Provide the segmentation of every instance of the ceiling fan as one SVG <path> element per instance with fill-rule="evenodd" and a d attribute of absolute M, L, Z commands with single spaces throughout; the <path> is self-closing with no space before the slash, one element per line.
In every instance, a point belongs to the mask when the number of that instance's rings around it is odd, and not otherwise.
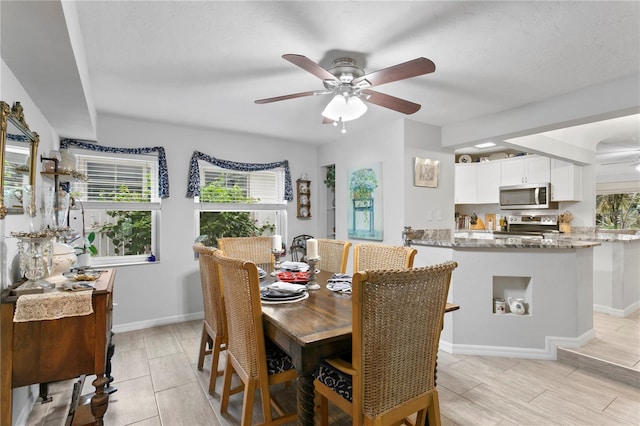
<path fill-rule="evenodd" d="M 640 172 L 640 150 L 636 149 L 637 150 L 615 152 L 611 152 L 600 155 L 603 157 L 607 156 L 606 157 L 611 160 L 600 162 L 600 166 L 612 166 L 622 164 L 629 164 L 629 166 L 638 169 Z M 620 157 L 618 158 L 611 158 L 613 157 Z"/>
<path fill-rule="evenodd" d="M 373 72 L 367 73 L 361 68 L 357 66 L 354 59 L 347 57 L 342 57 L 334 60 L 331 68 L 325 69 L 315 62 L 302 55 L 294 54 L 284 54 L 282 58 L 323 80 L 324 90 L 316 90 L 256 100 L 255 103 L 262 104 L 309 96 L 333 94 L 334 96 L 323 112 L 323 123 L 343 123 L 343 133 L 345 132 L 344 122 L 358 118 L 366 112 L 367 108 L 363 101 L 374 104 L 406 114 L 413 114 L 420 109 L 421 105 L 369 89 L 372 87 L 421 75 L 435 72 L 435 64 L 430 60 L 422 57 Z"/>

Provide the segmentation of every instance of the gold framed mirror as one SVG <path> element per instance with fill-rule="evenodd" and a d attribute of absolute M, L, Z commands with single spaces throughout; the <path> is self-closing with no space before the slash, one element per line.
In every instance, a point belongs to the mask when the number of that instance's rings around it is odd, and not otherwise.
<path fill-rule="evenodd" d="M 22 214 L 22 188 L 25 184 L 36 185 L 36 165 L 39 134 L 31 131 L 25 120 L 22 105 L 16 101 L 12 107 L 0 100 L 0 219 L 4 219 L 7 214 Z"/>

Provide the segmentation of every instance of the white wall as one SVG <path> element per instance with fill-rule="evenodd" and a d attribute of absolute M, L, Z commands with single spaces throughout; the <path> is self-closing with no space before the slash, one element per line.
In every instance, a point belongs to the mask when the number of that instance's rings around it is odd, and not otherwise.
<path fill-rule="evenodd" d="M 308 220 L 298 220 L 295 213 L 296 199 L 288 204 L 288 235 L 283 237 L 288 245 L 293 236 L 301 234 L 315 235 L 317 231 L 318 194 L 313 188 L 322 183 L 322 177 L 318 177 L 316 168 L 317 158 L 315 146 L 272 140 L 251 135 L 235 134 L 162 124 L 98 113 L 97 131 L 99 144 L 122 147 L 163 146 L 166 152 L 169 171 L 170 198 L 162 200 L 160 231 L 160 249 L 157 254 L 159 261 L 151 264 L 118 267 L 114 300 L 118 304 L 114 310 L 114 325 L 116 330 L 140 328 L 198 317 L 202 311 L 201 293 L 197 263 L 194 259 L 192 249 L 195 236 L 194 207 L 192 199 L 186 197 L 189 160 L 194 150 L 222 159 L 241 162 L 264 163 L 288 159 L 293 183 L 303 173 L 307 173 L 312 182 L 312 218 Z"/>
<path fill-rule="evenodd" d="M 389 244 L 402 244 L 402 232 L 404 224 L 405 196 L 404 125 L 401 119 L 388 124 L 371 128 L 364 132 L 357 135 L 345 134 L 332 143 L 320 146 L 318 152 L 318 168 L 330 164 L 336 164 L 336 186 L 335 190 L 336 198 L 336 238 L 340 240 L 348 240 L 347 220 L 349 195 L 348 186 L 348 170 L 353 168 L 360 167 L 382 162 L 382 173 L 383 181 L 382 188 L 384 228 L 383 241 L 359 240 L 351 240 L 354 244 L 360 242 L 369 242 Z"/>
<path fill-rule="evenodd" d="M 455 159 L 453 151 L 443 149 L 441 145 L 441 135 L 440 128 L 405 119 L 405 160 L 404 164 L 405 200 L 404 225 L 410 226 L 414 229 L 453 229 L 454 219 L 454 168 Z M 425 158 L 439 161 L 438 188 L 419 187 L 414 186 L 414 162 L 416 157 Z"/>

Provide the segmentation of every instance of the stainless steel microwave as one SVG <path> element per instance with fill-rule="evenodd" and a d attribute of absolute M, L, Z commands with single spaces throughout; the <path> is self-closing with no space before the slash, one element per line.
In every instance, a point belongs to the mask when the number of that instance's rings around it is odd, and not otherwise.
<path fill-rule="evenodd" d="M 526 184 L 507 186 L 500 186 L 499 191 L 500 207 L 503 209 L 546 209 L 554 207 L 556 203 L 551 203 L 550 199 L 551 195 L 550 187 L 550 183 L 541 183 L 539 184 Z"/>

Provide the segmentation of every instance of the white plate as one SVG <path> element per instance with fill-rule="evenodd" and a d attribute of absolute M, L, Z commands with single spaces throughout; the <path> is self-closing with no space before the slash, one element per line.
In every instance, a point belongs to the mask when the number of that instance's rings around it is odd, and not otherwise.
<path fill-rule="evenodd" d="M 459 163 L 471 163 L 472 161 L 472 159 L 470 155 L 464 154 L 465 155 L 461 155 L 458 160 Z"/>

